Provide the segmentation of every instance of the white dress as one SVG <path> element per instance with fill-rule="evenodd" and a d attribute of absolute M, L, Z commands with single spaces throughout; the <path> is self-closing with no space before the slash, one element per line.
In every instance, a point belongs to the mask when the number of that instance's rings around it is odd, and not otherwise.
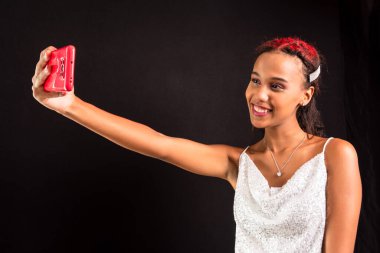
<path fill-rule="evenodd" d="M 324 235 L 326 214 L 326 191 L 327 173 L 324 158 L 326 144 L 334 137 L 330 137 L 325 143 L 322 151 L 299 167 L 290 179 L 281 187 L 270 187 L 266 179 L 246 152 L 247 148 L 241 154 L 239 160 L 239 169 L 233 207 L 236 229 L 235 252 L 239 253 L 268 252 L 272 253 L 283 252 L 289 253 L 296 252 L 309 253 L 322 251 L 322 243 Z"/>

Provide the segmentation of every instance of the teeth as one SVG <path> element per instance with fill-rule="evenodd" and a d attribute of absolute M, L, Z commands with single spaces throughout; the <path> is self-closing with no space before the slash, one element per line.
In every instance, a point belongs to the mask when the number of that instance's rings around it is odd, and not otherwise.
<path fill-rule="evenodd" d="M 254 104 L 254 109 L 258 112 L 264 113 L 268 112 L 268 109 L 263 109 L 255 105 Z"/>

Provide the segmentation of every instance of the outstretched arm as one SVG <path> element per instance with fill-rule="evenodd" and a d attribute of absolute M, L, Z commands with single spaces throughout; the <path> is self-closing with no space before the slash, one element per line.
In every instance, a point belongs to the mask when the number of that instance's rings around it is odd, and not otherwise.
<path fill-rule="evenodd" d="M 236 173 L 238 148 L 220 144 L 208 145 L 181 138 L 167 136 L 143 124 L 112 114 L 86 102 L 74 95 L 74 90 L 62 95 L 53 92 L 49 93 L 43 90 L 43 84 L 49 74 L 49 69 L 45 68 L 51 51 L 56 48 L 50 47 L 41 52 L 40 59 L 36 67 L 36 71 L 32 80 L 34 84 L 32 88 L 35 99 L 45 106 L 57 112 L 115 143 L 125 148 L 138 153 L 165 161 L 186 170 L 197 174 L 222 178 L 228 181 L 234 186 L 234 180 Z"/>
<path fill-rule="evenodd" d="M 75 97 L 73 102 L 62 114 L 71 119 L 115 143 L 129 150 L 148 156 L 162 160 L 194 173 L 202 175 L 211 176 L 227 179 L 228 171 L 232 169 L 229 158 L 229 152 L 234 148 L 220 144 L 208 145 L 182 138 L 173 137 L 165 135 L 145 125 L 107 112 Z"/>

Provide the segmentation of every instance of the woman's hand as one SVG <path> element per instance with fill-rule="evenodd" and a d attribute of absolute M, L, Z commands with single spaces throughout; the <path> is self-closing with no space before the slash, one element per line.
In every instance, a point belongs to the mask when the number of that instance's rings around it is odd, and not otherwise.
<path fill-rule="evenodd" d="M 55 47 L 49 46 L 41 52 L 39 61 L 36 66 L 35 73 L 32 79 L 33 86 L 32 84 L 33 97 L 40 103 L 46 107 L 59 113 L 64 113 L 67 109 L 73 102 L 75 97 L 74 93 L 74 89 L 69 92 L 48 92 L 44 90 L 44 83 L 46 79 L 50 74 L 50 70 L 47 64 L 50 57 L 50 53 L 56 49 Z"/>

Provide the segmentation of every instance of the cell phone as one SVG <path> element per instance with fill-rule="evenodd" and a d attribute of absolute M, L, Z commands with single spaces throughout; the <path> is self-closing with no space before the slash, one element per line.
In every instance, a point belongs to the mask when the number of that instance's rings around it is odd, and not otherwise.
<path fill-rule="evenodd" d="M 54 92 L 71 91 L 74 85 L 74 76 L 75 58 L 76 50 L 74 46 L 70 45 L 58 49 L 51 52 L 50 59 L 46 65 L 51 66 L 51 70 L 50 74 L 46 80 L 44 84 L 44 90 L 49 92 L 54 91 Z"/>

